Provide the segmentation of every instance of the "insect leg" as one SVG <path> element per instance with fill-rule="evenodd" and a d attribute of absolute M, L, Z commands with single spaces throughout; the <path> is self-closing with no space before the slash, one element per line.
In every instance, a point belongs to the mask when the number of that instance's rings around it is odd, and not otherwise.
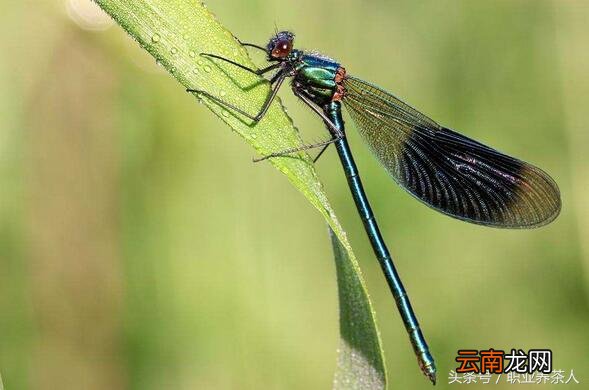
<path fill-rule="evenodd" d="M 255 48 L 265 52 L 267 51 L 266 48 L 263 47 L 256 44 L 243 42 L 240 40 L 236 38 L 239 43 L 243 46 L 246 46 Z"/>
<path fill-rule="evenodd" d="M 272 90 L 268 95 L 263 105 L 260 110 L 256 115 L 252 115 L 248 113 L 234 105 L 224 101 L 216 97 L 205 91 L 198 90 L 192 89 L 187 89 L 187 92 L 203 95 L 208 98 L 225 107 L 245 116 L 246 117 L 252 120 L 256 123 L 260 121 L 264 116 L 267 112 L 272 102 L 276 96 L 283 82 L 286 77 L 286 73 L 280 72 L 272 78 L 271 83 L 276 83 Z"/>
<path fill-rule="evenodd" d="M 254 74 L 258 75 L 262 75 L 266 73 L 279 67 L 281 65 L 278 63 L 272 64 L 262 69 L 256 70 L 243 65 L 238 63 L 234 61 L 220 56 L 215 54 L 207 53 L 201 53 L 200 56 L 218 59 L 231 64 L 242 69 Z"/>
<path fill-rule="evenodd" d="M 292 154 L 300 151 L 314 149 L 314 148 L 323 147 L 319 154 L 315 157 L 314 162 L 317 160 L 329 145 L 340 140 L 345 136 L 329 118 L 325 114 L 322 110 L 306 97 L 293 88 L 294 93 L 298 97 L 323 119 L 329 129 L 332 136 L 331 140 L 322 141 L 317 143 L 300 145 L 300 147 L 292 148 L 269 154 L 269 155 L 254 159 L 253 162 L 259 162 L 274 157 L 280 157 Z"/>

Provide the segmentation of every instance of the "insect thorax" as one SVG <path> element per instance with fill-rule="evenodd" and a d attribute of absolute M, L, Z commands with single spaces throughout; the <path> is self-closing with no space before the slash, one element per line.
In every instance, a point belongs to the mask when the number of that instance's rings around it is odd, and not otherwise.
<path fill-rule="evenodd" d="M 296 71 L 293 82 L 293 87 L 310 98 L 313 102 L 322 107 L 333 100 L 338 92 L 338 87 L 339 75 L 341 75 L 342 69 L 339 63 L 329 58 L 318 54 L 313 53 L 303 55 L 296 66 L 295 71 Z"/>

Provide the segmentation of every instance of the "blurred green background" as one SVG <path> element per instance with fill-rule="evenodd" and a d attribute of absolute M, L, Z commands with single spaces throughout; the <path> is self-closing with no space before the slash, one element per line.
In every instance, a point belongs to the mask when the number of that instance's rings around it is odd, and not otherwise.
<path fill-rule="evenodd" d="M 0 262 L 0 371 L 6 389 L 322 389 L 331 387 L 338 341 L 337 294 L 333 261 L 325 224 L 320 215 L 268 164 L 251 164 L 253 150 L 186 92 L 122 31 L 85 0 L 32 1 L 0 3 Z M 542 167 L 554 177 L 562 190 L 563 212 L 551 226 L 529 231 L 494 230 L 463 223 L 432 212 L 395 185 L 368 152 L 350 124 L 348 133 L 368 192 L 439 367 L 439 388 L 449 388 L 447 377 L 459 349 L 551 348 L 555 369 L 572 370 L 584 389 L 589 381 L 589 205 L 587 108 L 589 104 L 588 1 L 407 1 L 314 0 L 229 2 L 212 0 L 207 5 L 235 35 L 246 41 L 265 43 L 275 27 L 296 31 L 298 48 L 317 49 L 340 60 L 350 72 L 390 90 L 445 125 Z M 431 389 L 419 371 L 394 304 L 367 241 L 334 152 L 330 150 L 316 166 L 355 249 L 365 275 L 384 342 L 390 389 Z M 306 140 L 324 136 L 322 124 L 286 90 L 281 95 Z"/>

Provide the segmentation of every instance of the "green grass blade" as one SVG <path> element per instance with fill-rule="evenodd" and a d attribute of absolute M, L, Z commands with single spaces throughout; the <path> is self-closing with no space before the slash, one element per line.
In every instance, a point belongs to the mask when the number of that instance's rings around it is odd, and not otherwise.
<path fill-rule="evenodd" d="M 220 24 L 206 7 L 199 2 L 186 0 L 94 0 L 110 15 L 146 50 L 186 88 L 204 90 L 251 113 L 258 111 L 269 91 L 268 83 L 262 82 L 262 78 L 238 69 L 231 65 L 201 57 L 198 53 L 215 53 L 250 67 L 255 67 L 244 48 L 240 46 L 231 33 Z M 337 266 L 340 303 L 340 322 L 341 338 L 335 384 L 335 389 L 362 388 L 379 389 L 385 387 L 385 371 L 379 337 L 372 309 L 359 267 L 346 236 L 329 203 L 309 157 L 305 152 L 293 157 L 272 159 L 270 163 L 283 173 L 291 182 L 325 218 L 333 232 L 334 252 Z M 298 132 L 277 99 L 264 118 L 257 126 L 251 126 L 249 121 L 221 107 L 207 99 L 203 99 L 204 104 L 262 155 L 276 151 L 300 146 L 301 142 Z"/>
<path fill-rule="evenodd" d="M 386 389 L 386 374 L 379 336 L 369 298 L 364 289 L 364 283 L 357 263 L 336 236 L 330 229 L 331 238 L 335 257 L 338 283 L 338 291 L 340 306 L 340 342 L 337 366 L 334 378 L 334 389 Z"/>

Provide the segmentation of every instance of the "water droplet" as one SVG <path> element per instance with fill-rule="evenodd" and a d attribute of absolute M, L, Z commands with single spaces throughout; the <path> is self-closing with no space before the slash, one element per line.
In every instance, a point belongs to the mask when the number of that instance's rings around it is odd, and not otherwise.
<path fill-rule="evenodd" d="M 209 72 L 211 71 L 211 67 L 209 65 L 205 65 L 204 67 L 204 71 L 208 73 Z"/>
<path fill-rule="evenodd" d="M 152 35 L 151 40 L 153 43 L 157 43 L 159 42 L 161 38 L 159 34 L 155 33 L 157 34 Z"/>
<path fill-rule="evenodd" d="M 192 71 L 193 74 L 198 74 L 199 72 L 197 68 L 193 68 Z"/>
<path fill-rule="evenodd" d="M 178 50 L 176 47 L 172 47 L 170 51 L 172 55 L 173 55 L 177 54 Z"/>
<path fill-rule="evenodd" d="M 219 93 L 220 96 L 223 97 L 227 94 L 226 93 L 224 90 L 221 90 Z"/>
<path fill-rule="evenodd" d="M 197 61 L 198 65 L 202 66 L 204 64 L 203 60 L 200 59 Z"/>
<path fill-rule="evenodd" d="M 176 72 L 176 68 L 174 67 L 173 66 L 170 70 L 171 73 L 175 73 Z"/>
<path fill-rule="evenodd" d="M 195 52 L 191 50 L 189 53 L 189 55 L 191 58 L 195 58 L 196 57 L 196 53 Z"/>
<path fill-rule="evenodd" d="M 226 117 L 224 118 L 229 118 L 230 115 L 228 114 L 230 113 L 225 110 L 222 111 L 222 116 Z"/>

